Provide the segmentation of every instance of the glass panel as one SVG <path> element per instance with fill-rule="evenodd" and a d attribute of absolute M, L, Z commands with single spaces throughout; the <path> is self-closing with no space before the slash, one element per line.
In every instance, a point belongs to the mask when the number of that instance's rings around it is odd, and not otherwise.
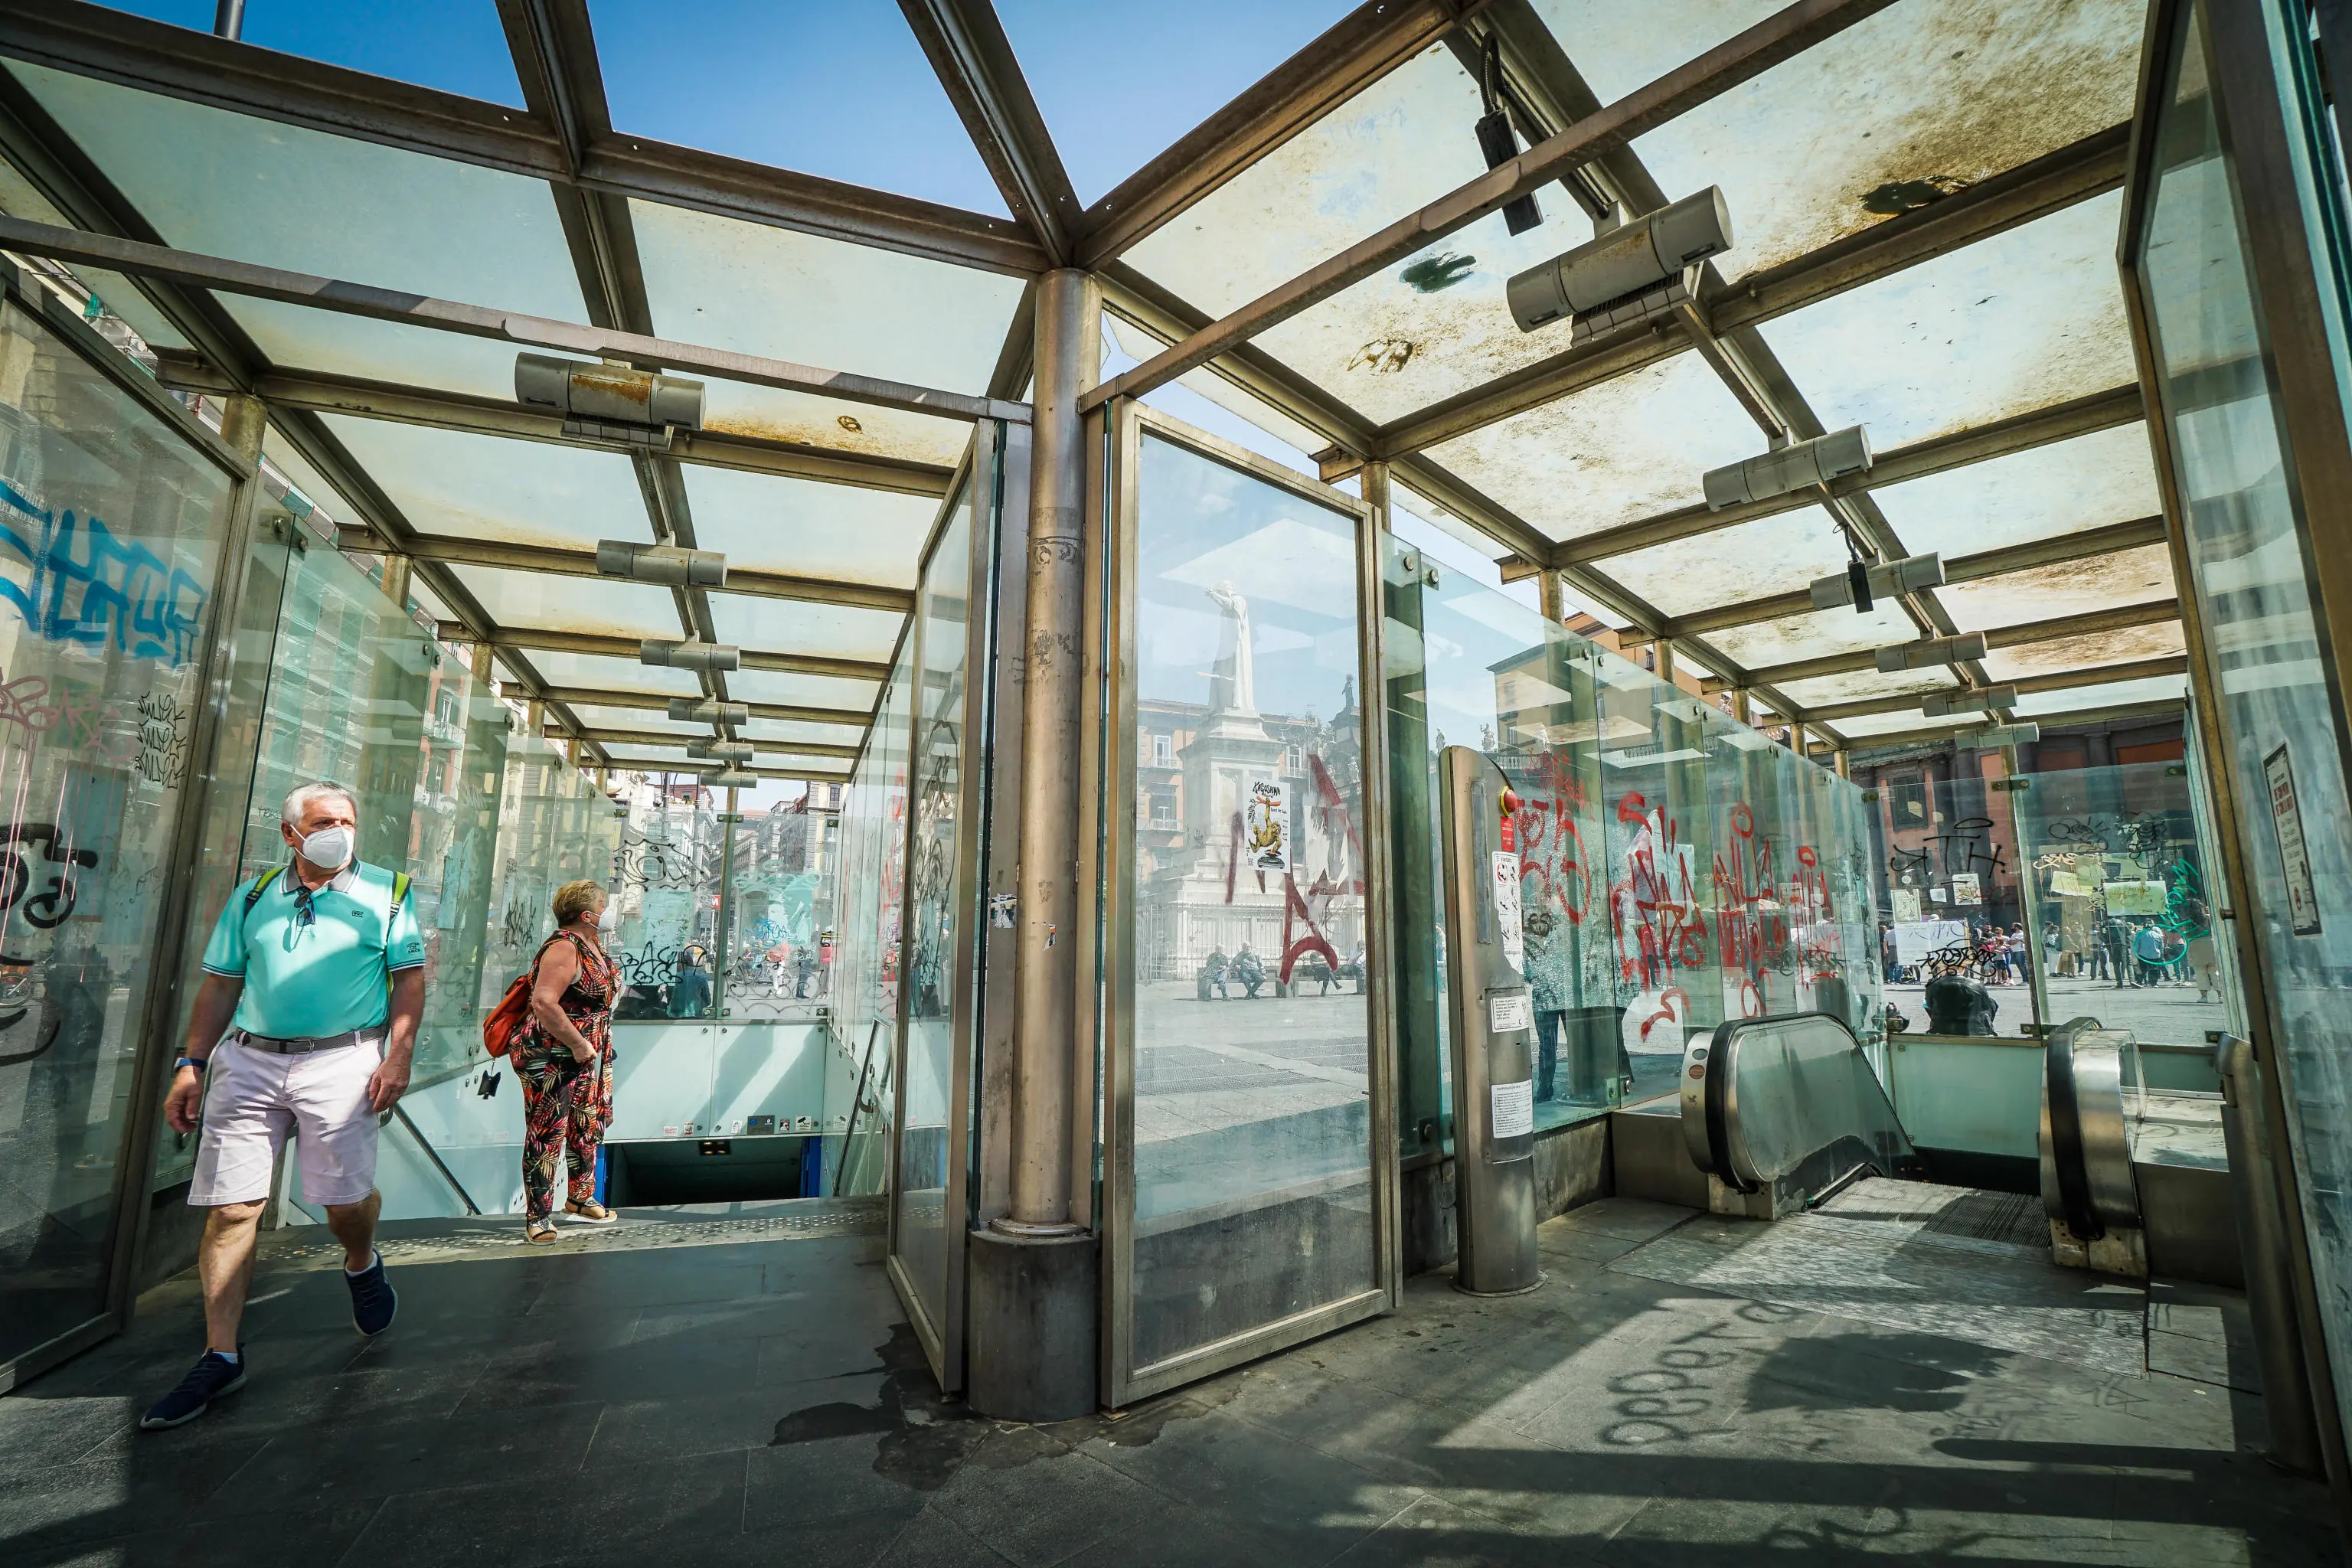
<path fill-rule="evenodd" d="M 746 807 L 730 839 L 729 968 L 723 979 L 723 1013 L 735 1020 L 821 1019 L 825 1005 L 823 987 L 829 952 L 822 939 L 830 929 L 835 901 L 836 814 L 822 805 L 827 792 L 820 785 L 800 799 L 761 809 Z"/>
<path fill-rule="evenodd" d="M 2035 447 L 1871 491 L 1909 549 L 1942 552 L 1948 559 L 2159 513 L 2160 506 L 2145 426 L 2137 422 Z M 2065 569 L 2075 575 L 2095 569 L 2095 563 L 2074 563 Z M 1885 447 L 1874 427 L 1873 443 Z"/>
<path fill-rule="evenodd" d="M 508 628 L 550 629 L 635 638 L 683 637 L 675 601 L 668 588 L 615 579 L 470 566 L 452 566 L 448 570 L 470 591 L 497 626 Z"/>
<path fill-rule="evenodd" d="M 586 320 L 574 269 L 543 182 L 235 113 L 12 60 L 16 77 L 172 247 L 565 321 Z M 511 398 L 513 351 L 486 342 L 294 306 L 223 297 L 222 302 L 275 363 L 406 381 Z"/>
<path fill-rule="evenodd" d="M 2301 511 L 2273 385 L 2239 218 L 2242 195 L 2215 114 L 2198 4 L 2182 19 L 2173 58 L 2159 67 L 2166 97 L 2153 128 L 2154 185 L 2138 258 L 2172 444 L 2194 591 L 2208 629 L 2211 682 L 2227 732 L 2232 794 L 2240 804 L 2241 857 L 2255 906 L 2237 915 L 2256 920 L 2290 1094 L 2288 1120 L 2323 1326 L 2345 1419 L 2352 1420 L 2352 1216 L 2346 1195 L 2352 1187 L 2352 1030 L 2343 1005 L 2343 976 L 2352 969 L 2352 813 L 2342 751 L 2343 698 L 2316 616 L 2304 552 L 2324 546 Z M 2337 291 L 2344 286 L 2342 172 L 2329 153 L 2309 42 L 2279 34 L 2287 8 L 2262 9 L 2284 100 L 2295 118 L 2285 138 L 2292 166 L 2275 173 L 2302 195 L 2304 222 L 2332 248 L 2313 259 L 2320 271 L 2326 348 L 2341 379 L 2350 365 Z"/>
<path fill-rule="evenodd" d="M 1996 681 L 2021 679 L 2069 670 L 2098 668 L 2125 661 L 2183 655 L 2186 637 L 2178 621 L 2152 626 L 2125 629 L 2087 637 L 2021 645 L 2011 648 L 1991 650 L 1982 662 L 1990 677 Z M 2017 612 L 2031 616 L 2036 607 L 2020 604 Z"/>
<path fill-rule="evenodd" d="M 2205 1047 L 2207 1031 L 2228 1027 L 2230 1001 L 2220 959 L 2216 921 L 2218 862 L 2200 839 L 2186 762 L 2153 762 L 2040 773 L 2016 798 L 2019 833 L 2033 870 L 2050 1020 L 2056 1023 L 2088 1015 L 2109 1027 L 2127 1029 L 2141 1043 Z"/>
<path fill-rule="evenodd" d="M 1851 555 L 1843 538 L 1826 509 L 1809 507 L 1706 535 L 1608 558 L 1601 567 L 1612 579 L 1670 616 L 1686 615 L 1769 595 L 1802 590 L 1817 578 L 1843 572 Z"/>
<path fill-rule="evenodd" d="M 770 670 L 744 669 L 727 673 L 726 679 L 731 698 L 748 702 L 828 709 L 863 716 L 874 710 L 882 687 L 877 682 L 826 676 L 802 675 Z"/>
<path fill-rule="evenodd" d="M 693 465 L 682 465 L 699 547 L 726 552 L 730 565 L 880 584 L 908 584 L 940 509 L 936 499 Z"/>
<path fill-rule="evenodd" d="M 1961 630 L 1985 629 L 2163 598 L 2175 594 L 2168 547 L 2158 543 L 2099 557 L 1945 586 L 1937 590 L 1937 597 Z"/>
<path fill-rule="evenodd" d="M 834 1044 L 826 1089 L 828 1144 L 825 1153 L 830 1191 L 842 1194 L 879 1192 L 886 1182 L 900 949 L 900 901 L 903 897 L 908 752 L 913 683 L 911 646 L 900 647 L 891 678 L 884 688 L 874 727 L 845 791 L 830 1019 Z"/>
<path fill-rule="evenodd" d="M 663 699 L 665 708 L 646 710 L 649 715 L 664 713 L 668 697 L 700 695 L 701 684 L 695 672 L 667 667 L 646 667 L 635 661 L 534 649 L 522 655 L 550 685 L 562 688 L 646 693 Z M 731 693 L 742 700 L 734 689 L 740 676 L 730 672 L 728 677 Z"/>
<path fill-rule="evenodd" d="M 615 0 L 596 0 L 591 8 L 613 123 L 625 132 L 989 214 L 1005 211 L 1002 199 L 911 30 L 887 8 L 856 6 L 821 12 L 793 7 L 753 6 L 704 16 L 705 25 L 683 26 L 659 8 Z M 758 90 L 712 89 L 714 28 L 723 25 L 724 81 L 738 88 L 756 80 Z M 864 128 L 856 136 L 839 133 L 851 123 Z"/>
<path fill-rule="evenodd" d="M 1023 280 L 784 229 L 633 200 L 630 205 L 656 330 L 685 341 L 976 395 L 985 392 L 1022 292 Z"/>
<path fill-rule="evenodd" d="M 1872 889 L 1877 917 L 1878 963 L 1884 971 L 1888 1029 L 1898 1033 L 2023 1037 L 2035 1019 L 2026 965 L 2032 960 L 2026 938 L 2012 793 L 1988 787 L 2006 773 L 2000 752 L 1964 751 L 1954 760 L 1941 757 L 1878 766 L 1875 774 L 1876 802 L 1868 807 L 1875 865 Z M 1916 728 L 1917 713 L 1904 718 Z"/>
<path fill-rule="evenodd" d="M 326 414 L 321 418 L 420 534 L 590 550 L 603 538 L 649 542 L 645 504 L 629 459 L 620 454 L 375 419 Z M 510 352 L 505 399 L 512 399 Z"/>
<path fill-rule="evenodd" d="M 1170 808 L 1181 828 L 1155 827 L 1161 808 L 1147 784 L 1135 802 L 1109 802 L 1115 831 L 1134 834 L 1132 1366 L 1139 1368 L 1370 1289 L 1375 1278 L 1369 1112 L 1370 997 L 1336 980 L 1364 941 L 1363 781 L 1356 679 L 1363 632 L 1356 576 L 1357 521 L 1147 432 L 1141 436 L 1133 563 L 1135 733 L 1120 742 L 1152 756 L 1164 732 L 1178 765 Z"/>
<path fill-rule="evenodd" d="M 400 0 L 397 9 L 375 5 L 252 7 L 245 12 L 240 37 L 248 44 L 475 98 L 521 107 L 523 100 L 496 12 L 478 0 Z M 199 0 L 110 0 L 111 6 L 182 26 L 209 31 L 213 11 Z"/>
<path fill-rule="evenodd" d="M 968 912 L 959 905 L 960 823 L 966 781 L 965 711 L 972 524 L 970 509 L 960 496 L 924 577 L 917 631 L 920 666 L 914 689 L 911 858 L 908 866 L 903 1101 L 894 1194 L 896 1253 L 931 1324 L 944 1332 L 947 1239 L 951 1224 L 960 1231 L 963 1217 L 945 1212 L 949 1183 L 950 1095 L 956 1045 L 953 1034 L 959 948 L 973 940 Z"/>
<path fill-rule="evenodd" d="M 1843 607 L 1732 627 L 1708 634 L 1707 641 L 1744 668 L 1760 668 L 1785 662 L 1873 648 L 1917 639 L 1918 630 L 1898 605 L 1884 602 L 1865 615 Z M 1744 594 L 1723 602 L 1736 605 L 1753 597 Z"/>
<path fill-rule="evenodd" d="M 891 611 L 801 602 L 782 603 L 774 600 L 719 593 L 709 595 L 710 614 L 719 640 L 750 649 L 878 661 L 887 658 L 906 623 L 906 616 Z M 731 691 L 735 676 L 728 676 Z"/>
<path fill-rule="evenodd" d="M 951 467 L 969 443 L 972 426 L 961 420 L 889 409 L 715 377 L 705 377 L 704 426 L 709 430 Z"/>
<path fill-rule="evenodd" d="M 1767 322 L 1760 331 L 1827 428 L 1865 425 L 1874 447 L 1885 450 L 2128 384 L 2136 374 L 2112 257 L 2122 196 L 2113 193 L 2083 202 Z M 1728 257 L 1746 270 L 1745 243 Z"/>
<path fill-rule="evenodd" d="M 662 777 L 655 789 L 637 791 L 620 838 L 614 896 L 621 912 L 612 948 L 627 988 L 615 1016 L 624 1019 L 704 1018 L 716 1016 L 720 895 L 726 826 L 711 792 L 689 776 Z"/>
<path fill-rule="evenodd" d="M 8 701 L 0 708 L 0 798 L 8 802 L 0 853 L 0 1363 L 93 1319 L 104 1309 L 113 1187 L 124 1143 L 134 1057 L 156 1022 L 144 1016 L 163 882 L 180 863 L 172 840 L 203 686 L 199 659 L 232 490 L 228 479 L 12 303 L 0 312 L 0 652 Z"/>

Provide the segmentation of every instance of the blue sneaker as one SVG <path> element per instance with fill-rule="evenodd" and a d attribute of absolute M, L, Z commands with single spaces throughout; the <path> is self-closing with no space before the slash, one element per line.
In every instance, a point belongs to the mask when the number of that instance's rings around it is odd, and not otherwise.
<path fill-rule="evenodd" d="M 354 1324 L 361 1333 L 373 1338 L 391 1327 L 396 1311 L 397 1296 L 387 1281 L 380 1250 L 368 1268 L 358 1274 L 344 1274 L 352 1296 Z"/>
<path fill-rule="evenodd" d="M 149 1409 L 138 1424 L 142 1430 L 158 1430 L 180 1426 L 204 1414 L 213 1399 L 241 1390 L 246 1381 L 246 1363 L 241 1345 L 238 1361 L 232 1363 L 219 1353 L 207 1350 L 175 1389 Z"/>

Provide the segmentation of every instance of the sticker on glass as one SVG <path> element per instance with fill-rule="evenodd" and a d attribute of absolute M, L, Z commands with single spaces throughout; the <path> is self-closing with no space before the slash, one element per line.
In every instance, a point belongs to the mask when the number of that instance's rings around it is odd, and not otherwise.
<path fill-rule="evenodd" d="M 1490 1027 L 1496 1034 L 1534 1028 L 1534 1016 L 1530 994 L 1523 990 L 1494 994 L 1489 1000 Z"/>
<path fill-rule="evenodd" d="M 1257 779 L 1250 781 L 1244 809 L 1244 827 L 1249 867 L 1255 871 L 1286 873 L 1291 869 L 1291 817 L 1288 784 L 1281 780 Z"/>
<path fill-rule="evenodd" d="M 1490 1137 L 1495 1140 L 1526 1136 L 1532 1132 L 1534 1121 L 1534 1099 L 1532 1079 L 1490 1086 Z"/>
<path fill-rule="evenodd" d="M 1520 859 L 1516 851 L 1493 853 L 1491 860 L 1495 910 L 1506 960 L 1514 970 L 1524 970 L 1525 963 L 1520 891 Z"/>
<path fill-rule="evenodd" d="M 2291 766 L 2288 746 L 2284 742 L 2264 758 L 2264 774 L 2284 877 L 2292 931 L 2300 937 L 2322 932 L 2322 920 Z"/>

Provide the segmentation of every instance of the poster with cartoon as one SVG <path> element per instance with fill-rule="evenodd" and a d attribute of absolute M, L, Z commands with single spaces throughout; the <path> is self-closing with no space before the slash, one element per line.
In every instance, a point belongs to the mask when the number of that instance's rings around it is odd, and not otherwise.
<path fill-rule="evenodd" d="M 1288 784 L 1279 780 L 1257 779 L 1250 781 L 1244 813 L 1244 830 L 1249 868 L 1259 872 L 1286 873 L 1292 869 L 1292 822 Z"/>

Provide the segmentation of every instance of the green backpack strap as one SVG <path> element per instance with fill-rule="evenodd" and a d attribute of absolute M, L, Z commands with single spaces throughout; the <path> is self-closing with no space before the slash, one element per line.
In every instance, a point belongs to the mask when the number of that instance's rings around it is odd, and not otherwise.
<path fill-rule="evenodd" d="M 244 897 L 241 919 L 248 919 L 252 911 L 267 889 L 286 868 L 284 866 L 273 866 L 257 877 Z"/>
<path fill-rule="evenodd" d="M 387 923 L 387 935 L 390 922 L 396 920 L 409 895 L 412 886 L 412 879 L 408 873 L 395 871 L 393 878 L 394 894 Z"/>

